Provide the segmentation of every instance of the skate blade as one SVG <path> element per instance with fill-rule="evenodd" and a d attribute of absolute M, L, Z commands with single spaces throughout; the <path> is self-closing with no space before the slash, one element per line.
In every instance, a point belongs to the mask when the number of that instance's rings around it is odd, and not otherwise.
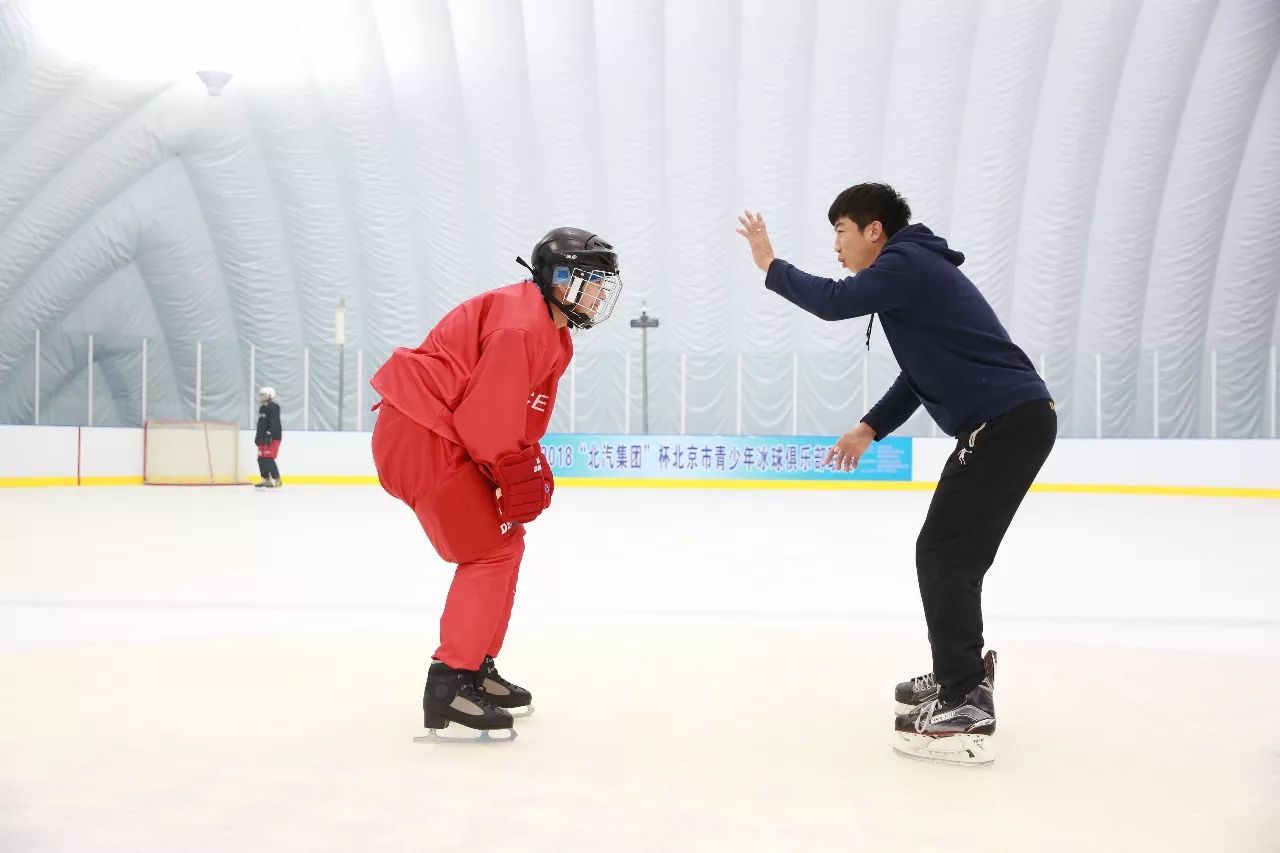
<path fill-rule="evenodd" d="M 924 761 L 961 766 L 977 767 L 990 765 L 995 759 L 993 737 L 983 734 L 958 734 L 941 737 L 935 737 L 905 732 L 895 732 L 894 750 L 904 757 Z"/>
<path fill-rule="evenodd" d="M 513 719 L 524 719 L 533 715 L 534 711 L 534 707 L 530 705 L 517 708 L 509 708 L 505 709 L 510 713 Z"/>
<path fill-rule="evenodd" d="M 903 703 L 895 703 L 895 715 L 898 716 L 911 714 L 919 706 Z"/>
<path fill-rule="evenodd" d="M 513 727 L 509 729 L 483 730 L 468 729 L 468 734 L 457 736 L 440 734 L 441 729 L 430 729 L 426 735 L 413 737 L 414 743 L 433 744 L 469 744 L 467 745 L 510 743 L 516 739 L 517 733 Z"/>

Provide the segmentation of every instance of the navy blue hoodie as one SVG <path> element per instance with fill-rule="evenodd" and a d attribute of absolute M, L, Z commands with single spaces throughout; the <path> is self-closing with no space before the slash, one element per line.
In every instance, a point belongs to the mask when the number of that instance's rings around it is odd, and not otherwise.
<path fill-rule="evenodd" d="M 1023 351 L 1015 345 L 978 288 L 958 269 L 965 257 L 920 223 L 902 228 L 887 241 L 874 263 L 855 275 L 838 281 L 808 274 L 777 258 L 767 271 L 766 287 L 823 320 L 838 321 L 877 313 L 901 373 L 884 396 L 862 420 L 875 430 L 877 441 L 900 427 L 921 404 L 947 434 L 956 436 L 1027 402 L 1052 399 L 1048 389 Z"/>

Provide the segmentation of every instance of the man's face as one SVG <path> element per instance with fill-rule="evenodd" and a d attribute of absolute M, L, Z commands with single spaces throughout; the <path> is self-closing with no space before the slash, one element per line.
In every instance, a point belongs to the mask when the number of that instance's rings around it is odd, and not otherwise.
<path fill-rule="evenodd" d="M 579 297 L 575 304 L 570 302 L 570 287 L 566 285 L 556 286 L 553 290 L 557 299 L 568 304 L 573 304 L 581 314 L 589 318 L 594 318 L 599 308 L 607 295 L 604 283 L 600 281 L 587 281 L 581 285 Z M 574 287 L 575 292 L 578 292 L 578 288 Z"/>
<path fill-rule="evenodd" d="M 883 247 L 885 239 L 882 223 L 874 221 L 865 228 L 859 228 L 853 221 L 846 217 L 839 217 L 834 225 L 835 235 L 835 249 L 840 265 L 854 274 L 871 265 Z"/>

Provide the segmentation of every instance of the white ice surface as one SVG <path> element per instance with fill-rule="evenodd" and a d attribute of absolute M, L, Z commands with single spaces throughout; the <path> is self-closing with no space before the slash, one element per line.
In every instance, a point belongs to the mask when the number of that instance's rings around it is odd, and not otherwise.
<path fill-rule="evenodd" d="M 502 671 L 535 691 L 537 710 L 514 745 L 482 748 L 418 746 L 420 691 L 450 570 L 431 554 L 412 514 L 373 487 L 293 487 L 267 494 L 241 488 L 0 489 L 0 851 L 396 851 L 1097 850 L 1278 851 L 1280 834 L 1280 504 L 1256 500 L 1031 495 L 985 584 L 988 645 L 999 650 L 997 764 L 973 770 L 906 762 L 890 750 L 891 685 L 929 667 L 911 557 L 927 493 L 558 490 L 554 508 L 533 526 Z"/>

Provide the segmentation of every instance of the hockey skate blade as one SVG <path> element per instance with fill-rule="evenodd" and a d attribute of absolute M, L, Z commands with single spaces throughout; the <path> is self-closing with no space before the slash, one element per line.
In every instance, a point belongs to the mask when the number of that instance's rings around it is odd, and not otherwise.
<path fill-rule="evenodd" d="M 993 737 L 985 734 L 956 734 L 943 737 L 935 737 L 912 733 L 896 731 L 893 747 L 896 752 L 907 758 L 938 763 L 972 767 L 989 766 L 995 759 Z"/>
<path fill-rule="evenodd" d="M 531 705 L 515 708 L 505 708 L 511 715 L 513 719 L 525 719 L 532 716 L 534 712 L 534 707 Z"/>
<path fill-rule="evenodd" d="M 510 743 L 516 739 L 517 733 L 513 727 L 508 729 L 482 730 L 467 729 L 468 735 L 452 736 L 441 735 L 439 729 L 430 729 L 426 735 L 413 737 L 413 742 L 422 744 L 479 745 Z M 495 733 L 507 733 L 495 737 Z"/>
<path fill-rule="evenodd" d="M 919 706 L 899 702 L 895 704 L 895 715 L 897 716 L 910 714 Z"/>

